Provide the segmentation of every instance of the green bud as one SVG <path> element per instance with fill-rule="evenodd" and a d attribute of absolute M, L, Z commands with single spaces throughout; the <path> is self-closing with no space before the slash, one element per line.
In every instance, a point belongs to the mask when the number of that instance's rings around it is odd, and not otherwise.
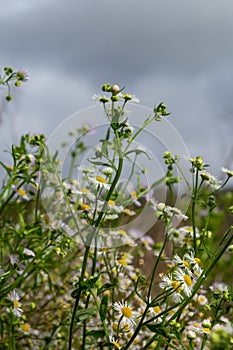
<path fill-rule="evenodd" d="M 227 302 L 228 300 L 229 302 L 229 292 L 226 292 L 226 290 L 223 294 L 223 300 Z"/>
<path fill-rule="evenodd" d="M 5 97 L 8 102 L 12 100 L 12 96 L 10 95 L 8 95 Z"/>
<path fill-rule="evenodd" d="M 22 82 L 20 81 L 16 81 L 15 84 L 16 87 L 20 87 L 22 84 Z"/>
<path fill-rule="evenodd" d="M 166 116 L 170 114 L 171 113 L 167 113 L 166 106 L 164 103 L 160 103 L 159 105 L 154 107 L 154 111 L 155 115 L 159 114 L 158 115 Z"/>
<path fill-rule="evenodd" d="M 133 99 L 132 95 L 128 94 L 124 94 L 123 97 L 123 98 L 125 101 L 129 101 Z"/>
<path fill-rule="evenodd" d="M 102 87 L 102 91 L 106 92 L 110 92 L 111 90 L 111 85 L 109 84 L 104 84 Z"/>
<path fill-rule="evenodd" d="M 117 102 L 119 99 L 119 97 L 115 95 L 113 95 L 112 94 L 111 99 L 113 102 Z"/>
<path fill-rule="evenodd" d="M 228 212 L 231 214 L 233 214 L 233 205 L 232 205 L 228 208 Z"/>
<path fill-rule="evenodd" d="M 171 153 L 168 151 L 167 151 L 163 154 L 163 158 L 166 158 L 164 159 L 169 158 L 171 157 Z"/>
<path fill-rule="evenodd" d="M 100 102 L 104 103 L 104 104 L 109 102 L 110 101 L 107 97 L 103 96 L 104 97 L 100 97 L 99 100 Z"/>

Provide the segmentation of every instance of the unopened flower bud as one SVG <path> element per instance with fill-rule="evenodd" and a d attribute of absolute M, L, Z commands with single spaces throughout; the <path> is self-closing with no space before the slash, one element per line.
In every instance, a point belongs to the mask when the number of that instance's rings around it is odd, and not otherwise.
<path fill-rule="evenodd" d="M 102 87 L 102 91 L 109 92 L 111 91 L 111 85 L 109 84 L 104 84 Z"/>
<path fill-rule="evenodd" d="M 114 95 L 118 94 L 121 90 L 120 87 L 116 84 L 115 84 L 111 87 L 111 91 L 113 95 Z"/>

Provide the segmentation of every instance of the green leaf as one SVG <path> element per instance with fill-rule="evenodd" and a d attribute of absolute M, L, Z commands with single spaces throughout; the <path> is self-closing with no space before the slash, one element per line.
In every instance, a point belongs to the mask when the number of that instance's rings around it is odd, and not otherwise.
<path fill-rule="evenodd" d="M 78 296 L 79 291 L 79 287 L 77 288 L 73 291 L 71 292 L 71 296 L 72 298 L 76 298 L 77 294 Z"/>
<path fill-rule="evenodd" d="M 136 153 L 138 156 L 138 154 L 142 154 L 146 155 L 146 156 L 150 161 L 151 159 L 147 153 L 145 151 L 141 150 L 138 150 L 134 149 L 136 150 L 131 150 L 125 153 L 125 157 L 126 156 L 131 153 Z"/>
<path fill-rule="evenodd" d="M 102 330 L 92 330 L 88 332 L 87 331 L 87 336 L 92 336 L 96 339 L 100 338 L 103 339 L 105 335 L 105 332 Z"/>
<path fill-rule="evenodd" d="M 109 283 L 105 283 L 103 286 L 98 289 L 97 294 L 98 295 L 99 295 L 107 290 L 113 289 L 115 286 L 114 284 Z"/>
<path fill-rule="evenodd" d="M 163 337 L 168 337 L 169 334 L 168 333 L 165 327 L 161 326 L 162 325 L 152 324 L 148 324 L 147 327 L 149 330 L 160 335 L 165 336 Z"/>
<path fill-rule="evenodd" d="M 78 312 L 77 311 L 76 318 L 77 322 L 82 321 L 83 321 L 89 318 L 95 314 L 97 310 L 96 308 L 87 308 L 89 309 L 81 310 Z"/>
<path fill-rule="evenodd" d="M 100 317 L 101 321 L 103 321 L 107 318 L 106 317 L 108 302 L 108 296 L 106 295 L 104 295 L 101 301 L 100 308 Z"/>

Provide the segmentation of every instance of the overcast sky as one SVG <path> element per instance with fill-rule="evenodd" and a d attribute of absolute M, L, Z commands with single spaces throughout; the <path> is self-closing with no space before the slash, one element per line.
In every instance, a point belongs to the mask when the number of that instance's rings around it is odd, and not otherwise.
<path fill-rule="evenodd" d="M 170 120 L 182 136 L 192 156 L 202 155 L 206 161 L 212 165 L 213 173 L 218 176 L 221 165 L 232 167 L 233 123 L 233 0 L 178 0 L 174 1 L 168 0 L 126 0 L 122 1 L 100 0 L 19 0 L 13 1 L 1 0 L 0 21 L 1 68 L 7 65 L 16 68 L 26 68 L 30 73 L 30 80 L 24 87 L 14 91 L 14 100 L 9 104 L 1 103 L 0 145 L 2 150 L 13 141 L 14 143 L 22 132 L 42 132 L 49 136 L 58 125 L 69 116 L 83 108 L 93 105 L 91 98 L 94 93 L 98 93 L 103 83 L 117 83 L 140 98 L 141 104 L 150 108 L 164 100 L 172 114 Z"/>

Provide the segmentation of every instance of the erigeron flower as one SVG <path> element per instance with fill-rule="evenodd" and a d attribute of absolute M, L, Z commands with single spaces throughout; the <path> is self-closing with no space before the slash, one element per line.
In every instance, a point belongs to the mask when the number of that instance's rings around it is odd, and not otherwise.
<path fill-rule="evenodd" d="M 85 174 L 93 174 L 95 172 L 95 168 L 94 167 L 90 167 L 86 165 L 82 164 L 83 165 L 77 166 L 77 170 Z"/>
<path fill-rule="evenodd" d="M 20 81 L 27 82 L 29 79 L 29 72 L 25 69 L 24 68 L 19 70 L 18 71 L 16 74 L 17 79 Z"/>
<path fill-rule="evenodd" d="M 30 325 L 28 323 L 24 323 L 20 325 L 20 330 L 23 334 L 27 335 L 30 334 L 30 329 L 31 331 Z"/>
<path fill-rule="evenodd" d="M 114 336 L 110 335 L 109 339 L 112 344 L 118 349 L 122 348 L 121 347 L 121 346 L 116 340 Z"/>
<path fill-rule="evenodd" d="M 187 334 L 187 338 L 190 340 L 192 340 L 196 338 L 196 333 L 194 331 L 190 330 L 189 330 Z"/>
<path fill-rule="evenodd" d="M 18 292 L 14 289 L 11 291 L 10 291 L 7 297 L 12 303 L 13 305 L 13 310 L 12 310 L 15 316 L 19 318 L 22 316 L 23 310 L 21 309 L 22 303 L 18 300 L 20 300 L 20 296 Z"/>
<path fill-rule="evenodd" d="M 53 229 L 62 230 L 67 236 L 72 237 L 76 234 L 75 233 L 74 230 L 71 229 L 69 225 L 65 224 L 62 220 L 58 220 L 58 221 L 53 222 L 51 226 L 52 226 Z"/>
<path fill-rule="evenodd" d="M 132 202 L 138 207 L 141 207 L 142 205 L 140 201 L 138 199 L 138 195 L 135 191 L 131 191 L 130 193 Z"/>
<path fill-rule="evenodd" d="M 31 250 L 27 248 L 24 248 L 23 250 L 23 254 L 27 255 L 28 256 L 35 257 L 35 253 Z"/>
<path fill-rule="evenodd" d="M 206 305 L 208 302 L 208 300 L 206 296 L 202 294 L 198 295 L 195 295 L 194 300 L 200 305 Z"/>
<path fill-rule="evenodd" d="M 229 291 L 228 285 L 226 283 L 222 282 L 214 282 L 209 288 L 213 293 L 215 297 L 221 297 L 225 294 L 223 293 L 228 293 Z"/>
<path fill-rule="evenodd" d="M 113 305 L 113 307 L 118 313 L 117 317 L 120 323 L 127 324 L 129 327 L 134 328 L 137 322 L 137 315 L 135 311 L 134 312 L 131 306 L 127 304 L 128 303 L 123 301 L 121 302 L 115 302 Z"/>
<path fill-rule="evenodd" d="M 136 212 L 131 210 L 127 208 L 126 208 L 121 212 L 127 215 L 128 216 L 133 216 L 137 213 Z"/>
<path fill-rule="evenodd" d="M 207 186 L 209 186 L 214 189 L 216 189 L 221 186 L 221 181 L 217 179 L 214 175 L 212 175 L 208 172 L 205 170 L 204 170 L 200 172 L 200 175 L 203 180 Z"/>
<path fill-rule="evenodd" d="M 157 323 L 161 323 L 162 321 L 162 317 L 158 316 L 161 312 L 161 309 L 159 305 L 152 307 L 149 309 L 150 313 L 150 316 L 153 317 L 157 316 L 158 317 L 154 319 L 154 322 Z"/>
<path fill-rule="evenodd" d="M 221 169 L 224 174 L 225 172 L 225 174 L 229 176 L 227 177 L 233 177 L 233 170 L 232 170 L 222 167 Z"/>
<path fill-rule="evenodd" d="M 96 101 L 101 103 L 105 103 L 103 104 L 110 102 L 109 98 L 103 95 L 104 96 L 102 96 L 98 94 L 94 94 L 92 97 L 92 101 Z"/>
<path fill-rule="evenodd" d="M 104 167 L 106 168 L 102 169 L 102 173 L 105 175 L 111 175 L 113 173 L 113 169 L 110 167 Z"/>
<path fill-rule="evenodd" d="M 16 192 L 20 197 L 28 201 L 30 200 L 30 199 L 25 190 L 21 188 L 16 189 L 16 187 L 15 186 L 11 186 L 14 187 L 16 190 Z"/>
<path fill-rule="evenodd" d="M 160 288 L 173 291 L 172 297 L 175 302 L 180 302 L 183 298 L 181 294 L 180 293 L 182 290 L 182 284 L 178 281 L 174 279 L 173 278 L 171 274 L 167 274 L 162 276 L 162 282 L 159 283 Z"/>
<path fill-rule="evenodd" d="M 88 180 L 89 184 L 95 188 L 96 189 L 102 189 L 104 188 L 105 190 L 109 190 L 111 186 L 106 181 L 106 179 L 100 176 L 96 176 L 96 178 L 92 177 L 89 177 Z"/>
<path fill-rule="evenodd" d="M 192 293 L 192 287 L 193 283 L 192 276 L 191 272 L 184 271 L 183 269 L 179 268 L 175 271 L 174 275 L 176 279 L 181 285 L 181 287 L 183 291 L 186 296 L 190 296 Z"/>

